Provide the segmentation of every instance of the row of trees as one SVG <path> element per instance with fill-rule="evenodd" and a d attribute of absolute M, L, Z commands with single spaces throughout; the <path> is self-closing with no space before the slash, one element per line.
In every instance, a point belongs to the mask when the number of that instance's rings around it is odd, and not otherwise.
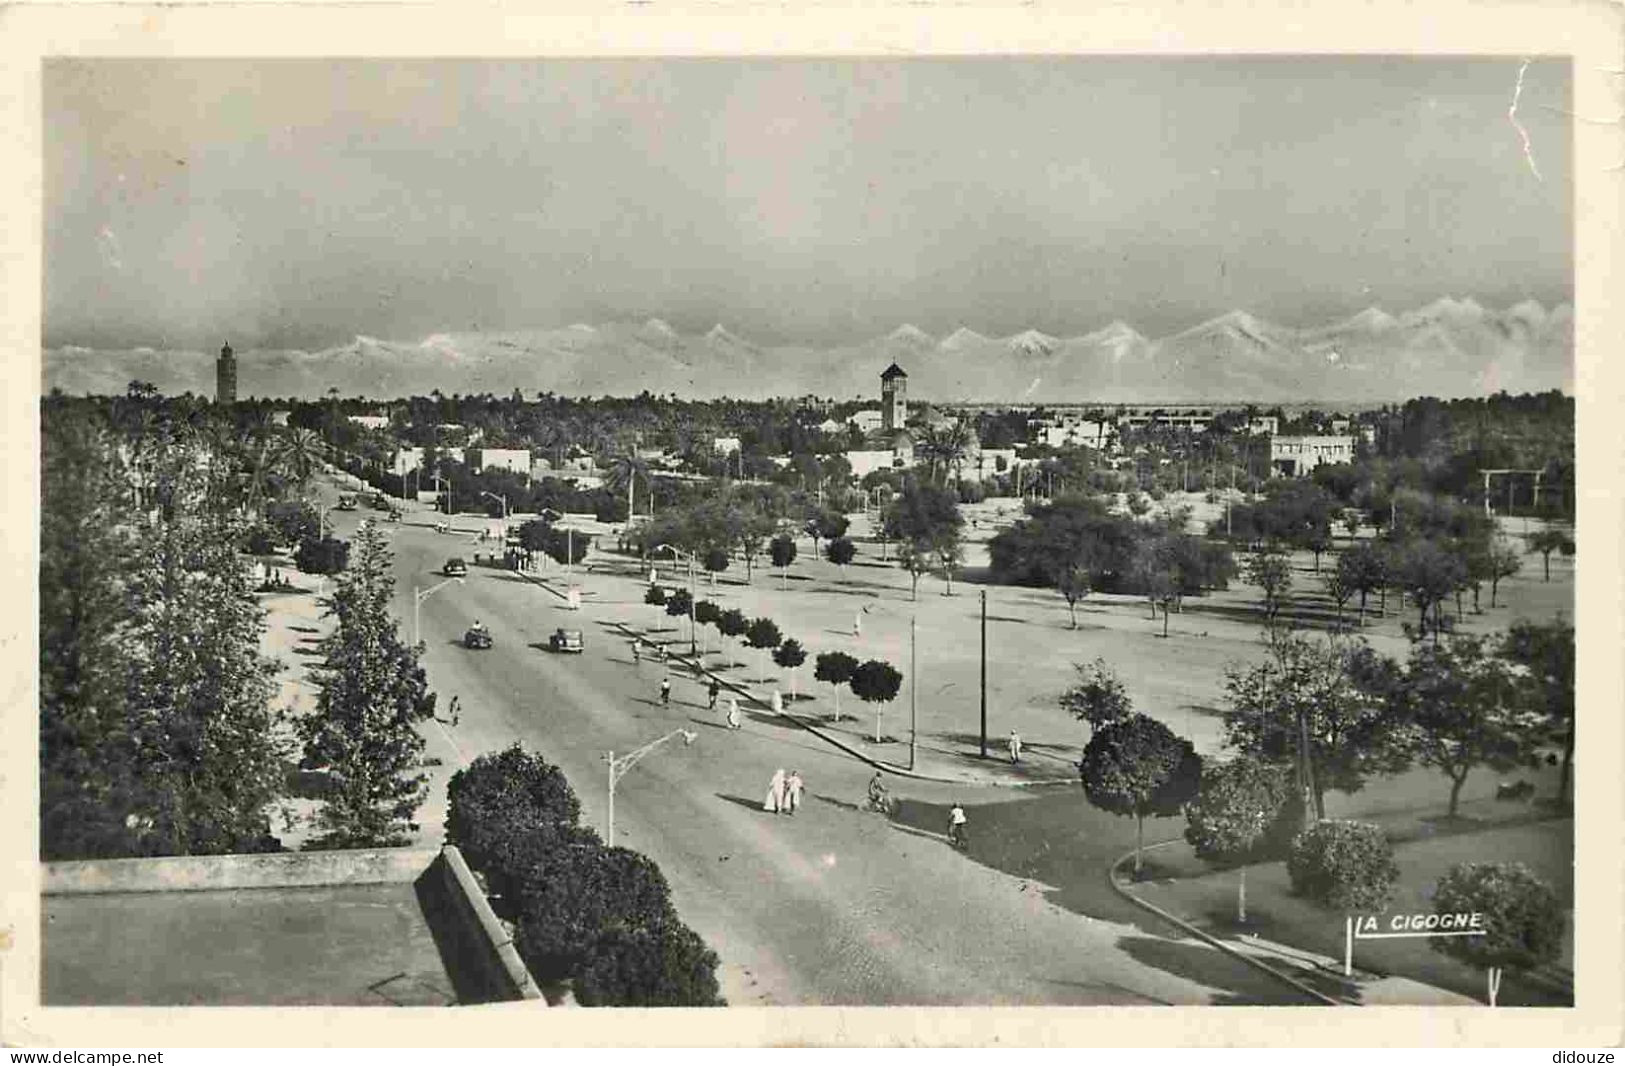
<path fill-rule="evenodd" d="M 325 642 L 317 713 L 293 724 L 273 701 L 275 665 L 260 651 L 265 619 L 253 596 L 250 561 L 239 549 L 278 528 L 319 546 L 317 519 L 297 497 L 312 472 L 308 432 L 234 422 L 237 413 L 164 400 L 134 386 L 128 396 L 107 402 L 48 397 L 42 404 L 40 735 L 42 854 L 48 859 L 278 850 L 270 822 L 302 740 L 307 765 L 328 767 L 336 787 L 320 814 L 324 831 L 312 846 L 355 846 L 399 842 L 411 809 L 410 768 L 422 751 L 410 722 L 433 710 L 415 651 L 401 647 L 386 609 L 392 586 L 379 534 L 363 534 L 359 564 L 334 592 L 335 633 Z"/>
<path fill-rule="evenodd" d="M 1179 608 L 1184 597 L 1226 587 L 1236 568 L 1228 546 L 1184 533 L 1185 517 L 1181 511 L 1156 521 L 1142 522 L 1111 512 L 1103 499 L 1071 495 L 1030 509 L 1028 517 L 994 536 L 989 546 L 993 576 L 1014 584 L 1054 588 L 1066 600 L 1075 629 L 1077 603 L 1094 591 L 1145 594 L 1154 609 L 1164 610 L 1165 634 L 1168 612 Z"/>
<path fill-rule="evenodd" d="M 646 593 L 645 602 L 662 607 L 672 617 L 691 616 L 695 625 L 713 625 L 724 637 L 742 638 L 747 646 L 769 655 L 776 664 L 791 671 L 793 696 L 796 672 L 806 661 L 807 651 L 799 641 L 784 636 L 775 622 L 767 618 L 748 619 L 738 608 L 723 609 L 714 602 L 706 600 L 693 601 L 688 590 L 679 589 L 669 592 L 655 584 Z M 897 697 L 904 676 L 892 665 L 880 660 L 860 661 L 842 651 L 820 653 L 815 664 L 815 678 L 835 687 L 835 718 L 839 720 L 839 688 L 848 686 L 856 697 L 876 707 L 875 740 L 881 742 L 881 719 L 883 708 Z"/>

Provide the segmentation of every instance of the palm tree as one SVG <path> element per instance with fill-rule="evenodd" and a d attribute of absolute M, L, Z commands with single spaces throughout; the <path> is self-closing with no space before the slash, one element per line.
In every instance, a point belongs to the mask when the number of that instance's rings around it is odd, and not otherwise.
<path fill-rule="evenodd" d="M 629 523 L 634 513 L 635 493 L 636 480 L 641 477 L 648 483 L 650 478 L 648 464 L 632 450 L 611 460 L 606 479 L 606 486 L 617 491 L 624 486 L 627 493 Z"/>
<path fill-rule="evenodd" d="M 921 433 L 916 446 L 917 453 L 923 453 L 927 461 L 929 478 L 935 481 L 938 468 L 942 471 L 944 481 L 950 469 L 957 472 L 968 456 L 972 441 L 971 432 L 965 424 L 957 422 L 944 426 L 928 426 Z"/>
<path fill-rule="evenodd" d="M 297 428 L 282 438 L 279 444 L 276 457 L 278 465 L 291 476 L 301 489 L 308 483 L 318 465 L 323 448 L 323 442 L 318 434 L 307 428 Z"/>

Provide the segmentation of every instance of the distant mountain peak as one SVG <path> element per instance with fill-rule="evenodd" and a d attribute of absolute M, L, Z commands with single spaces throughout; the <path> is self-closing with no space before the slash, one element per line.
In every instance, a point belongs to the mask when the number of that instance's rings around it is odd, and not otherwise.
<path fill-rule="evenodd" d="M 664 337 L 673 338 L 677 336 L 676 332 L 670 325 L 660 318 L 653 317 L 646 320 L 641 327 L 644 331 L 660 335 Z"/>
<path fill-rule="evenodd" d="M 751 347 L 750 343 L 729 330 L 723 325 L 717 322 L 705 335 L 704 339 L 714 345 L 724 345 L 744 347 Z"/>
<path fill-rule="evenodd" d="M 953 350 L 986 343 L 989 338 L 961 325 L 939 343 L 939 347 L 948 350 Z"/>
<path fill-rule="evenodd" d="M 1019 354 L 1030 355 L 1050 355 L 1061 345 L 1059 339 L 1034 329 L 1029 329 L 1005 339 L 1010 350 Z"/>
<path fill-rule="evenodd" d="M 911 324 L 905 323 L 897 328 L 887 335 L 886 340 L 926 344 L 935 344 L 935 339 L 919 328 Z"/>
<path fill-rule="evenodd" d="M 1397 319 L 1379 307 L 1373 306 L 1365 309 L 1337 324 L 1334 328 L 1345 330 L 1361 330 L 1371 332 L 1382 332 L 1395 328 L 1399 323 Z"/>

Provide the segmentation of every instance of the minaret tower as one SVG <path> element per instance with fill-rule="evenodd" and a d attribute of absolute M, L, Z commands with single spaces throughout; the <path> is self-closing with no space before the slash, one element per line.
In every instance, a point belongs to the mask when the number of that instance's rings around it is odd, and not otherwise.
<path fill-rule="evenodd" d="M 882 419 L 882 429 L 889 433 L 904 429 L 907 417 L 906 387 L 907 375 L 894 361 L 881 375 Z"/>
<path fill-rule="evenodd" d="M 217 359 L 216 372 L 217 389 L 216 402 L 220 404 L 230 404 L 235 402 L 237 397 L 237 365 L 233 350 L 228 343 L 223 346 Z"/>

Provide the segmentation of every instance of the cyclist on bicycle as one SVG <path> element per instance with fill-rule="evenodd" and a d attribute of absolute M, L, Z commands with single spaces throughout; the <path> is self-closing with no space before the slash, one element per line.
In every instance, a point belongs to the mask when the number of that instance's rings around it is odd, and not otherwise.
<path fill-rule="evenodd" d="M 883 782 L 881 773 L 877 771 L 871 780 L 868 787 L 868 801 L 871 808 L 877 810 L 886 810 L 889 805 L 887 790 Z"/>

